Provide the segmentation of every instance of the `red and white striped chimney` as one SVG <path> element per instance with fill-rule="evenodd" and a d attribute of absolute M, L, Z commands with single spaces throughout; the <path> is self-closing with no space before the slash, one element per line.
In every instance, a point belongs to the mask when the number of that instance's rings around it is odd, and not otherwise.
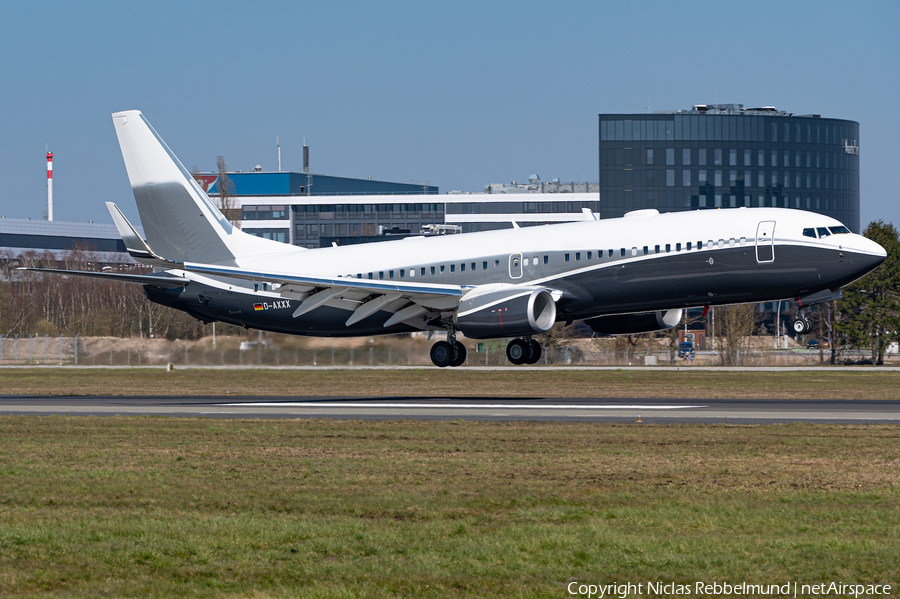
<path fill-rule="evenodd" d="M 47 200 L 48 204 L 47 217 L 48 221 L 53 221 L 53 177 L 52 179 L 53 171 L 53 153 L 48 151 L 46 156 L 47 160 Z"/>

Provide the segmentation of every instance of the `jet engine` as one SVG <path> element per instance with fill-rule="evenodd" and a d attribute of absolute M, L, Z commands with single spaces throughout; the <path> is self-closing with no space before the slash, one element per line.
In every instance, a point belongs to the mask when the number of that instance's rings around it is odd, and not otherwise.
<path fill-rule="evenodd" d="M 586 320 L 585 323 L 589 325 L 594 332 L 603 335 L 620 335 L 642 333 L 669 329 L 678 325 L 682 319 L 683 309 L 659 311 L 640 313 L 602 316 Z"/>
<path fill-rule="evenodd" d="M 467 294 L 461 301 L 456 318 L 457 327 L 467 338 L 482 339 L 536 334 L 548 331 L 553 325 L 556 319 L 556 304 L 549 290 L 541 287 L 517 286 Z"/>

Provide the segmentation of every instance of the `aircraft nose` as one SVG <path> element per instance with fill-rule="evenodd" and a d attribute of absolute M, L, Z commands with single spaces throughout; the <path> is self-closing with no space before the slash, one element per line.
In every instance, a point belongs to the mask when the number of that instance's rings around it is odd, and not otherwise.
<path fill-rule="evenodd" d="M 876 242 L 873 241 L 866 238 L 864 238 L 867 243 L 871 249 L 870 251 L 875 255 L 880 256 L 882 260 L 886 259 L 887 255 L 885 248 Z"/>
<path fill-rule="evenodd" d="M 886 250 L 878 243 L 862 236 L 858 236 L 858 239 L 854 240 L 853 248 L 855 255 L 853 261 L 854 265 L 859 264 L 863 272 L 868 272 L 874 269 L 885 261 L 887 256 Z"/>

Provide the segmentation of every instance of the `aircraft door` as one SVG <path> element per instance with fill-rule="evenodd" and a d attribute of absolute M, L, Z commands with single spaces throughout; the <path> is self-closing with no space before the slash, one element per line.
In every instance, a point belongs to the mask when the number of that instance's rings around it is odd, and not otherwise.
<path fill-rule="evenodd" d="M 521 253 L 510 254 L 509 261 L 509 274 L 512 279 L 517 279 L 523 277 L 523 267 L 522 263 L 523 257 Z"/>
<path fill-rule="evenodd" d="M 775 258 L 774 255 L 774 237 L 775 221 L 761 221 L 758 226 L 756 238 L 756 252 L 757 262 L 762 263 L 773 262 Z"/>

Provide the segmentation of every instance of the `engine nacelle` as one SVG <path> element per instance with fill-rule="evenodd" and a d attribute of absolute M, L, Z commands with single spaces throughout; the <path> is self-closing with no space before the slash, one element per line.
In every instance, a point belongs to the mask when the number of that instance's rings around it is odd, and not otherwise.
<path fill-rule="evenodd" d="M 586 320 L 585 323 L 589 325 L 594 332 L 603 335 L 619 335 L 643 333 L 664 330 L 678 326 L 683 316 L 683 309 L 659 311 L 629 314 L 602 316 Z"/>
<path fill-rule="evenodd" d="M 556 321 L 556 304 L 549 290 L 541 287 L 505 287 L 489 291 L 468 293 L 461 301 L 455 322 L 460 330 L 467 338 L 482 339 L 527 335 L 547 332 Z"/>

